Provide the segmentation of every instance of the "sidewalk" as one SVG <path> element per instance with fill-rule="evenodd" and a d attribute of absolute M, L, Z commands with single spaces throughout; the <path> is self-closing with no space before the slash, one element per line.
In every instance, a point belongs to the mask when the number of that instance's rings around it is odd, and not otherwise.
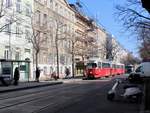
<path fill-rule="evenodd" d="M 0 86 L 0 93 L 3 93 L 15 91 L 28 89 L 33 88 L 42 87 L 54 85 L 61 84 L 64 82 L 60 81 L 44 81 L 36 82 L 32 81 L 30 82 L 20 82 L 18 86 L 14 86 L 13 84 L 8 86 Z"/>

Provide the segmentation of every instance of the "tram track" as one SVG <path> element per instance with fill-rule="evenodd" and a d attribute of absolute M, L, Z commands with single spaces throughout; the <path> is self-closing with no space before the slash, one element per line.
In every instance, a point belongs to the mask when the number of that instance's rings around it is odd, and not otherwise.
<path fill-rule="evenodd" d="M 22 95 L 9 98 L 7 98 L 3 99 L 0 105 L 0 113 L 10 113 L 10 112 L 11 110 L 16 109 L 19 111 L 20 111 L 19 109 L 24 109 L 24 107 L 28 108 L 28 107 L 32 106 L 36 108 L 37 109 L 31 109 L 33 110 L 32 113 L 43 113 L 41 112 L 46 110 L 44 109 L 49 109 L 49 107 L 54 106 L 54 107 L 58 105 L 66 102 L 67 101 L 72 102 L 72 98 L 74 102 L 80 98 L 87 93 L 92 91 L 90 89 L 93 87 L 95 89 L 97 89 L 101 87 L 106 87 L 104 86 L 109 84 L 106 81 L 105 85 L 96 85 L 95 83 L 92 85 L 90 82 L 91 85 L 88 84 L 90 83 L 85 84 L 82 87 L 81 84 L 71 84 L 74 86 L 63 85 L 60 87 L 55 87 L 48 90 L 46 88 L 39 91 L 33 92 L 27 95 L 26 94 L 26 93 Z M 71 97 L 69 96 L 70 94 L 74 96 Z M 71 102 L 70 104 L 67 104 L 67 106 L 70 106 Z M 89 87 L 86 89 L 87 85 Z M 36 106 L 40 106 L 41 107 L 36 107 Z M 11 113 L 15 113 L 16 112 L 11 112 Z M 38 97 L 36 96 L 37 94 L 38 96 Z M 49 99 L 50 101 L 50 102 L 48 101 Z M 55 107 L 54 110 L 56 110 Z M 81 93 L 76 93 L 79 92 Z M 61 103 L 58 102 L 60 101 Z M 63 108 L 58 108 L 61 109 Z M 27 113 L 29 112 L 24 112 Z M 95 88 L 95 84 L 96 86 Z M 82 91 L 83 90 L 85 91 Z M 44 104 L 41 104 L 42 103 Z"/>
<path fill-rule="evenodd" d="M 63 105 L 65 106 L 62 106 L 61 105 L 63 104 L 61 103 L 57 104 L 59 103 L 55 104 L 53 105 L 56 106 L 56 107 L 59 106 L 61 106 L 58 108 L 53 111 L 53 113 L 57 113 L 62 110 L 64 110 L 64 109 L 72 106 L 79 103 L 81 101 L 88 97 L 91 97 L 91 93 L 88 92 L 97 93 L 97 89 L 100 89 L 98 87 L 94 89 L 87 92 L 85 92 L 89 95 L 86 95 L 86 97 L 82 95 L 76 96 L 76 100 L 75 98 L 72 104 L 72 102 L 68 103 L 68 102 Z M 49 109 L 52 105 L 53 104 L 49 104 L 45 106 L 40 109 L 36 110 L 30 113 L 45 113 L 45 111 L 50 111 L 46 109 Z M 101 87 L 105 87 L 109 85 L 111 83 L 106 83 L 106 84 Z"/>
<path fill-rule="evenodd" d="M 24 95 L 17 97 L 13 97 L 13 100 L 10 101 L 14 101 L 18 99 L 23 100 L 20 102 L 18 102 L 14 104 L 9 105 L 5 105 L 1 104 L 4 106 L 0 107 L 0 109 L 3 109 L 14 106 L 27 103 L 34 101 L 38 101 L 43 99 L 43 97 L 46 98 L 52 97 L 50 98 L 54 97 L 53 95 L 55 94 L 55 95 L 56 96 L 61 95 L 59 94 L 56 95 L 56 93 L 57 91 L 58 92 L 59 89 L 55 89 L 55 90 L 56 92 L 55 92 L 49 91 L 40 92 L 28 95 Z M 71 86 L 69 87 L 66 88 L 66 87 L 60 90 L 67 90 L 71 88 L 75 88 L 79 86 Z M 29 98 L 31 98 L 33 99 L 25 100 Z M 36 95 L 41 95 L 37 97 L 36 98 Z M 49 93 L 53 93 L 54 94 L 50 94 L 49 96 Z M 8 100 L 6 99 L 4 100 L 2 101 L 4 101 Z M 48 94 L 48 95 L 44 95 L 47 94 Z M 35 95 L 35 98 L 32 97 L 34 97 Z M 8 102 L 10 99 L 9 97 L 9 99 Z"/>
<path fill-rule="evenodd" d="M 49 104 L 39 109 L 35 110 L 32 112 L 30 113 L 41 113 L 45 111 L 45 110 L 50 108 L 52 105 L 56 107 L 57 106 L 61 106 L 62 103 L 58 103 L 60 104 L 56 103 L 50 104 L 52 103 Z M 84 96 L 82 95 L 83 96 L 79 95 L 81 96 L 76 96 L 76 100 L 75 98 L 74 103 L 68 103 L 66 104 L 65 102 L 65 106 L 62 107 L 64 108 L 68 106 L 70 106 L 80 101 L 82 99 L 80 98 Z M 59 108 L 60 111 L 62 108 Z M 58 112 L 53 112 L 56 113 Z M 71 98 L 70 99 L 71 101 Z M 65 101 L 66 101 L 66 100 L 65 99 Z"/>
<path fill-rule="evenodd" d="M 52 91 L 40 92 L 33 94 L 28 95 L 24 95 L 14 98 L 13 96 L 13 99 L 15 99 L 10 101 L 14 101 L 18 99 L 22 100 L 19 102 L 18 102 L 8 105 L 1 104 L 2 106 L 1 105 L 0 110 L 8 108 L 19 105 L 24 104 L 25 104 L 35 101 L 33 102 L 43 100 L 45 97 L 45 99 L 50 98 L 56 97 L 60 95 L 66 95 L 64 93 L 66 92 L 58 93 L 57 95 L 57 93 L 59 90 L 60 89 L 62 90 L 75 89 L 81 85 L 77 85 L 75 86 L 68 86 L 66 89 L 66 87 L 62 89 L 60 88 L 55 90 L 56 91 L 55 93 L 53 89 L 53 92 Z M 34 98 L 33 97 L 37 95 L 37 94 L 41 96 L 39 96 Z M 10 97 L 8 101 L 7 103 L 9 103 L 10 99 Z M 6 102 L 7 99 L 3 100 Z M 48 94 L 50 93 L 54 93 L 53 94 L 49 94 L 51 95 Z M 30 97 L 32 99 L 29 99 L 29 95 Z M 44 94 L 47 93 L 48 95 L 46 95 Z M 27 99 L 29 100 L 26 100 Z"/>
<path fill-rule="evenodd" d="M 0 101 L 3 100 L 7 99 L 16 98 L 19 96 L 19 97 L 33 94 L 33 93 L 37 93 L 36 94 L 43 92 L 41 91 L 47 92 L 50 87 L 48 86 L 46 89 L 44 86 L 44 89 L 41 89 L 37 91 L 31 92 L 23 92 L 22 90 L 18 92 L 20 93 L 21 92 L 25 93 L 23 95 L 22 93 L 17 95 L 15 94 L 15 96 L 13 95 L 14 96 L 10 95 L 15 93 L 14 92 L 12 93 L 12 92 L 8 94 L 4 94 L 0 96 Z M 64 88 L 64 84 L 63 86 L 59 87 L 61 86 L 55 87 L 51 87 L 51 91 L 54 90 L 52 91 L 57 90 Z M 65 89 L 66 87 L 70 87 L 71 86 L 65 85 Z M 30 90 L 32 89 L 27 89 Z"/>
<path fill-rule="evenodd" d="M 27 89 L 25 93 L 24 90 L 18 91 L 17 92 L 19 93 L 16 93 L 16 91 L 14 96 L 14 92 L 11 92 L 6 94 L 4 93 L 0 95 L 0 101 L 3 100 L 7 99 L 16 98 L 19 96 L 19 97 L 22 96 L 29 95 L 34 93 L 38 93 L 37 94 L 42 92 L 43 90 L 45 92 L 49 90 L 50 87 L 52 92 L 52 90 L 57 90 L 61 89 L 65 87 L 66 89 L 66 87 L 70 87 L 71 86 L 67 84 L 63 84 L 61 85 L 57 86 L 59 85 L 55 86 L 51 87 L 51 86 L 39 88 L 39 89 L 40 90 L 34 91 L 31 92 L 32 89 Z M 80 84 L 79 84 L 73 84 L 71 85 L 80 86 Z M 85 84 L 87 84 L 86 82 Z"/>

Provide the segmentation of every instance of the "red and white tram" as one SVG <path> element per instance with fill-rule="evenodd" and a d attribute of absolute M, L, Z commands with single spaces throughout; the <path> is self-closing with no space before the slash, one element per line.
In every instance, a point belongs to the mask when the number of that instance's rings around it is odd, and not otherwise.
<path fill-rule="evenodd" d="M 125 73 L 124 64 L 116 63 L 114 63 L 103 61 L 96 59 L 90 59 L 87 63 L 85 70 L 85 76 L 88 78 L 94 78 L 107 77 L 117 75 L 123 74 Z"/>

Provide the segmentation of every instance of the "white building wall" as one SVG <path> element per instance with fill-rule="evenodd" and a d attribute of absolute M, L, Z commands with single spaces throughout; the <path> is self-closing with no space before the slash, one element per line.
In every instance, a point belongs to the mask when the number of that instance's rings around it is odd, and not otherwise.
<path fill-rule="evenodd" d="M 14 18 L 15 18 L 15 20 L 11 26 L 11 33 L 9 34 L 5 32 L 0 32 L 0 59 L 5 59 L 5 51 L 7 50 L 9 52 L 8 59 L 19 60 L 26 60 L 24 59 L 29 58 L 31 60 L 31 64 L 30 67 L 32 67 L 32 45 L 26 38 L 26 30 L 27 28 L 29 32 L 32 33 L 31 24 L 31 17 L 27 16 L 26 15 L 26 8 L 30 8 L 30 14 L 32 11 L 32 7 L 33 1 L 31 0 L 21 0 L 20 5 L 20 12 L 17 12 L 17 5 L 15 5 L 19 2 L 16 0 L 10 0 L 11 2 L 11 6 L 7 9 L 6 10 L 5 16 L 2 18 L 0 18 L 0 25 L 5 24 L 7 19 L 9 20 L 10 18 L 10 16 Z M 19 59 L 15 57 L 19 54 Z M 18 29 L 20 31 L 19 34 L 17 33 Z M 31 79 L 32 77 L 32 73 L 30 71 L 31 75 Z M 29 7 L 26 5 L 29 4 Z M 32 69 L 33 68 L 29 69 L 32 70 Z M 6 31 L 5 29 L 4 31 Z M 5 6 L 5 3 L 4 4 Z"/>
<path fill-rule="evenodd" d="M 49 38 L 48 41 L 49 42 L 47 47 L 49 48 L 49 49 L 46 54 L 42 54 L 42 56 L 40 56 L 39 68 L 41 69 L 41 79 L 43 79 L 46 77 L 44 76 L 51 75 L 52 73 L 52 67 L 54 72 L 55 71 L 57 70 L 56 67 L 57 66 L 56 59 L 55 39 L 55 34 L 56 30 L 55 26 L 56 21 L 55 19 L 59 20 L 60 21 L 64 23 L 62 24 L 66 24 L 66 27 L 67 28 L 61 29 L 64 33 L 65 29 L 67 29 L 68 34 L 75 34 L 75 26 L 74 28 L 75 22 L 75 13 L 71 10 L 69 6 L 65 0 L 48 0 L 45 2 L 43 2 L 39 0 L 35 0 L 35 5 L 34 9 L 35 13 L 38 9 L 40 12 L 41 19 L 41 23 L 43 22 L 43 18 L 42 20 L 44 14 L 47 14 L 48 22 L 47 21 L 49 28 L 50 26 L 53 33 Z M 72 62 L 71 59 L 71 55 L 68 55 L 68 54 L 65 49 L 69 44 L 69 42 L 67 41 L 58 41 L 59 45 L 59 57 L 61 57 L 59 61 L 60 61 L 60 70 L 59 68 L 60 74 L 60 78 L 64 77 L 65 73 L 65 67 L 66 67 L 70 68 L 71 73 L 71 67 Z M 43 62 L 45 57 L 46 57 L 48 62 Z M 40 54 L 44 52 L 42 50 Z M 64 35 L 60 36 L 63 37 Z"/>

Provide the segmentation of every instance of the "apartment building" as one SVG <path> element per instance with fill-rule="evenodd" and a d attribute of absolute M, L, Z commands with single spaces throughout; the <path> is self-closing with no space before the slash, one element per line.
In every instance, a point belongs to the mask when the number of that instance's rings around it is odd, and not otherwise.
<path fill-rule="evenodd" d="M 38 58 L 38 63 L 41 70 L 41 75 L 42 75 L 41 79 L 44 79 L 48 77 L 53 73 L 51 72 L 57 72 L 58 67 L 57 69 L 58 64 L 57 62 L 59 59 L 59 77 L 61 78 L 65 76 L 64 71 L 65 73 L 65 67 L 67 67 L 71 70 L 72 61 L 72 57 L 71 53 L 69 53 L 71 46 L 71 38 L 74 36 L 75 32 L 75 14 L 71 7 L 68 4 L 66 0 L 34 0 L 34 7 L 35 19 L 34 17 L 35 22 L 34 27 L 35 27 L 37 31 L 41 31 L 41 37 L 42 36 L 44 39 L 44 36 L 47 37 L 46 42 L 42 44 L 41 50 L 40 51 L 38 55 L 39 59 Z M 46 33 L 41 30 L 45 29 Z"/>
<path fill-rule="evenodd" d="M 83 70 L 85 63 L 88 59 L 90 57 L 98 56 L 97 55 L 97 27 L 93 20 L 88 17 L 79 11 L 77 6 L 74 4 L 70 4 L 70 6 L 74 9 L 75 13 L 76 22 L 75 25 L 76 40 L 74 54 L 75 52 L 75 65 L 76 75 L 83 75 Z"/>
<path fill-rule="evenodd" d="M 28 37 L 29 39 L 29 35 L 32 31 L 31 24 L 31 16 L 33 4 L 32 0 L 1 0 L 0 3 L 1 4 L 0 7 L 0 29 L 0 59 L 20 60 L 30 59 L 32 62 L 32 45 L 33 44 L 29 43 Z M 27 79 L 25 73 L 21 73 L 20 80 Z M 26 65 L 21 63 L 18 65 Z M 14 66 L 15 68 L 15 63 Z"/>

